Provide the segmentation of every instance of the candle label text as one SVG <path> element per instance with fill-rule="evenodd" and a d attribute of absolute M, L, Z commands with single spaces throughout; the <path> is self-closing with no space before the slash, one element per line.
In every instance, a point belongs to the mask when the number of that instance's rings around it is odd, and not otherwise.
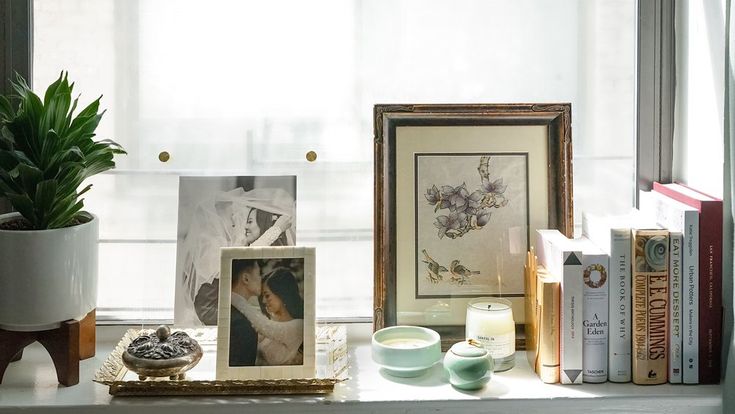
<path fill-rule="evenodd" d="M 491 355 L 495 359 L 505 358 L 514 354 L 515 350 L 515 332 L 510 332 L 512 333 L 493 335 L 477 335 L 470 333 L 469 337 L 478 340 Z"/>

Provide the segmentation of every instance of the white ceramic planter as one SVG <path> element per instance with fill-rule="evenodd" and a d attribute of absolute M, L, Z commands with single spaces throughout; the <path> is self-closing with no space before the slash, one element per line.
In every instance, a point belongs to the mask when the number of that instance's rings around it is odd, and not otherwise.
<path fill-rule="evenodd" d="M 62 321 L 83 317 L 96 307 L 98 262 L 98 220 L 95 216 L 91 221 L 80 225 L 59 229 L 31 231 L 14 231 L 0 230 L 0 328 L 15 331 L 31 331 L 57 328 Z M 0 223 L 18 217 L 17 213 L 0 215 Z"/>

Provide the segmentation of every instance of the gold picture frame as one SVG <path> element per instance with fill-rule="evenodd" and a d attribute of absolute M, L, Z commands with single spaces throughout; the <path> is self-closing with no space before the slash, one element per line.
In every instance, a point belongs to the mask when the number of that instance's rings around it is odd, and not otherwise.
<path fill-rule="evenodd" d="M 168 377 L 152 378 L 141 380 L 136 373 L 129 371 L 122 362 L 122 355 L 133 340 L 143 334 L 152 334 L 154 329 L 129 329 L 124 335 L 96 372 L 93 381 L 109 387 L 109 394 L 115 396 L 211 396 L 234 395 L 255 395 L 326 394 L 332 392 L 335 385 L 346 380 L 349 356 L 346 350 L 346 330 L 343 324 L 317 327 L 317 340 L 322 346 L 318 354 L 327 364 L 319 366 L 319 372 L 312 378 L 259 380 L 219 380 L 215 378 L 215 372 L 217 349 L 217 327 L 209 327 L 185 329 L 183 331 L 198 342 L 203 351 L 203 357 L 199 364 L 186 373 L 184 379 L 172 380 Z M 338 349 L 331 348 L 329 344 L 341 344 Z"/>
<path fill-rule="evenodd" d="M 374 330 L 399 324 L 422 325 L 437 330 L 441 335 L 444 348 L 464 338 L 464 321 L 468 299 L 480 296 L 502 296 L 512 301 L 516 325 L 522 326 L 524 320 L 523 265 L 532 235 L 538 228 L 556 228 L 569 237 L 573 234 L 571 118 L 571 103 L 554 104 L 376 105 L 374 109 L 375 165 Z"/>

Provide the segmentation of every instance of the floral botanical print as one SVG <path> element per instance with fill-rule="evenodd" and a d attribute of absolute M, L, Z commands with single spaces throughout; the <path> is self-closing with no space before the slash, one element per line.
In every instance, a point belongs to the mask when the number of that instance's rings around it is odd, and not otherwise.
<path fill-rule="evenodd" d="M 435 298 L 522 293 L 522 278 L 509 269 L 522 269 L 522 261 L 528 244 L 528 167 L 526 153 L 415 153 L 416 265 L 416 298 Z M 520 263 L 514 263 L 516 252 Z"/>
<path fill-rule="evenodd" d="M 489 222 L 493 208 L 505 207 L 509 202 L 504 195 L 507 185 L 503 185 L 503 177 L 491 180 L 489 170 L 490 156 L 481 156 L 478 168 L 480 186 L 470 194 L 465 183 L 454 187 L 450 185 L 442 185 L 440 191 L 435 184 L 426 191 L 425 197 L 430 205 L 435 206 L 434 211 L 443 210 L 449 210 L 448 215 L 438 215 L 434 224 L 439 229 L 438 238 L 446 236 L 452 239 L 462 236 L 470 231 L 480 229 Z"/>
<path fill-rule="evenodd" d="M 432 258 L 429 255 L 425 249 L 423 249 L 422 253 L 425 259 L 421 261 L 426 264 L 427 272 L 426 279 L 432 283 L 438 283 L 444 279 L 444 273 L 449 272 L 450 274 L 449 282 L 454 283 L 459 285 L 470 284 L 472 275 L 480 274 L 480 271 L 473 271 L 460 264 L 460 260 L 452 260 L 449 269 L 441 265 Z"/>

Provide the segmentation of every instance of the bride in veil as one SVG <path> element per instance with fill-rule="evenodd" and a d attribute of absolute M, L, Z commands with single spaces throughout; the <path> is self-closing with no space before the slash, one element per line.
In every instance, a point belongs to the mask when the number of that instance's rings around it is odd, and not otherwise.
<path fill-rule="evenodd" d="M 176 324 L 191 326 L 217 324 L 217 311 L 220 265 L 220 247 L 250 246 L 295 245 L 295 201 L 289 193 L 279 188 L 260 188 L 247 191 L 239 187 L 233 190 L 222 192 L 196 205 L 190 226 L 183 243 L 185 253 L 182 272 L 178 275 L 178 287 L 184 291 L 177 294 L 177 302 L 181 301 L 183 306 L 176 304 Z"/>

